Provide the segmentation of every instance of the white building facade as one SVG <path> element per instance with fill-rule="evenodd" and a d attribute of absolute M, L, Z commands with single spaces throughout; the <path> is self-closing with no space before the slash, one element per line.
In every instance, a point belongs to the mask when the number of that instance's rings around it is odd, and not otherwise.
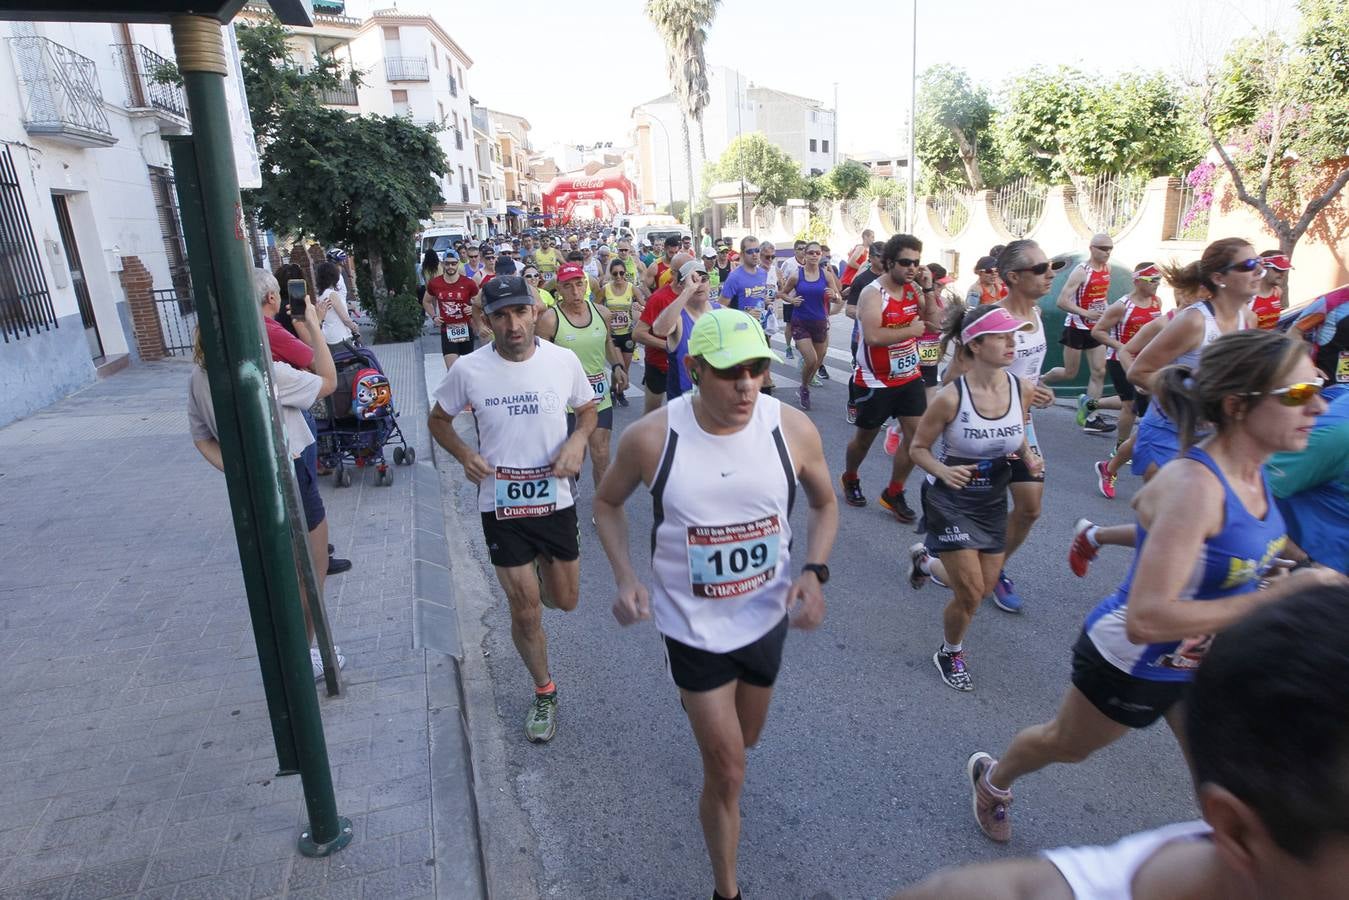
<path fill-rule="evenodd" d="M 444 203 L 436 208 L 432 219 L 438 224 L 462 227 L 466 233 L 486 233 L 487 222 L 483 212 L 473 132 L 471 102 L 466 78 L 473 61 L 434 18 L 425 15 L 405 14 L 395 10 L 377 10 L 363 22 L 350 43 L 350 58 L 364 81 L 359 90 L 359 112 L 390 116 L 403 115 L 420 124 L 438 123 L 442 129 L 437 135 L 448 161 L 448 169 L 440 181 Z"/>
<path fill-rule="evenodd" d="M 827 171 L 838 157 L 834 141 L 835 111 L 814 100 L 754 84 L 742 72 L 722 65 L 709 68 L 709 104 L 703 116 L 703 133 L 707 162 L 715 162 L 738 135 L 759 132 L 798 161 L 803 175 Z M 633 158 L 640 201 L 647 207 L 663 209 L 669 204 L 672 192 L 675 201 L 688 201 L 688 174 L 683 152 L 680 122 L 683 116 L 672 95 L 662 96 L 632 109 Z M 690 142 L 693 159 L 695 193 L 699 191 L 703 161 L 699 156 L 697 124 L 690 122 Z"/>
<path fill-rule="evenodd" d="M 169 154 L 162 136 L 187 130 L 186 103 L 181 87 L 151 77 L 174 54 L 167 26 L 17 22 L 0 24 L 0 186 L 0 414 L 0 425 L 31 413 L 139 357 L 136 334 L 120 274 L 144 268 L 172 310 L 177 344 L 191 339 L 191 289 Z"/>

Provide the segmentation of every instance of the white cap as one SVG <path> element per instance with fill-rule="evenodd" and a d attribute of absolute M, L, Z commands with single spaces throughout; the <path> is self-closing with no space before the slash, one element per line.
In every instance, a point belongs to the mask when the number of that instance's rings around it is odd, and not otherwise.
<path fill-rule="evenodd" d="M 504 242 L 498 247 L 498 252 L 514 252 L 514 248 L 510 242 Z"/>
<path fill-rule="evenodd" d="M 703 248 L 702 255 L 705 258 L 716 258 L 717 254 L 717 250 L 710 246 Z"/>

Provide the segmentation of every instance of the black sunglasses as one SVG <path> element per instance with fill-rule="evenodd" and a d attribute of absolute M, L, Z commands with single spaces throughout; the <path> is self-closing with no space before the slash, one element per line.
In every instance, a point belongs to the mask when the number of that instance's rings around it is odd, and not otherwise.
<path fill-rule="evenodd" d="M 728 381 L 735 381 L 746 375 L 752 378 L 762 377 L 769 369 L 772 362 L 768 359 L 758 359 L 753 361 L 744 363 L 728 368 L 719 368 L 708 366 L 709 372 L 718 379 Z"/>
<path fill-rule="evenodd" d="M 1257 257 L 1254 257 L 1231 263 L 1223 267 L 1219 272 L 1229 272 L 1235 270 L 1248 273 L 1265 266 L 1265 259 Z"/>
<path fill-rule="evenodd" d="M 1052 270 L 1056 272 L 1061 270 L 1067 264 L 1062 260 L 1055 260 L 1040 263 L 1033 266 L 1013 269 L 1012 272 L 1030 272 L 1038 276 L 1042 276 L 1048 271 Z"/>
<path fill-rule="evenodd" d="M 920 260 L 916 258 L 911 259 L 907 258 L 899 258 L 895 260 L 897 265 L 903 267 L 916 267 L 920 265 Z"/>

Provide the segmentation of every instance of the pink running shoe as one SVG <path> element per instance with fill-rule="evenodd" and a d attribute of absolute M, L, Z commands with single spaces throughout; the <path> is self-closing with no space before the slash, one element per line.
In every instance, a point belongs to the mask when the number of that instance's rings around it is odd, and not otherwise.
<path fill-rule="evenodd" d="M 884 445 L 885 452 L 891 456 L 895 455 L 900 445 L 901 438 L 898 424 L 891 424 L 887 429 Z"/>

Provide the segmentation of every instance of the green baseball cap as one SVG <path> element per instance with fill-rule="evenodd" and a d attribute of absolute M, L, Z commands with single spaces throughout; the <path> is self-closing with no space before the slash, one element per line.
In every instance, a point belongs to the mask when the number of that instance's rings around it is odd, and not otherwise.
<path fill-rule="evenodd" d="M 722 370 L 751 360 L 768 359 L 783 362 L 771 348 L 758 321 L 743 311 L 727 308 L 718 308 L 706 312 L 698 319 L 690 333 L 688 343 L 688 354 L 702 359 L 709 365 Z"/>

